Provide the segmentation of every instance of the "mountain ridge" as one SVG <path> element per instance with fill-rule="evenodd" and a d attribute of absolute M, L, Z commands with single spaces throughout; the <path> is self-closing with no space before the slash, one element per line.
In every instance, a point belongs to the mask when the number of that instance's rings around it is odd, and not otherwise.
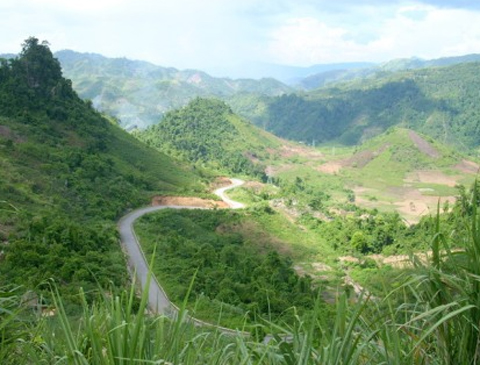
<path fill-rule="evenodd" d="M 130 130 L 135 127 L 142 128 L 158 122 L 166 111 L 184 106 L 195 97 L 213 97 L 224 98 L 239 92 L 255 92 L 270 95 L 280 95 L 293 89 L 274 79 L 266 79 L 260 80 L 216 78 L 200 70 L 178 70 L 174 68 L 167 68 L 144 61 L 134 61 L 123 58 L 110 58 L 95 54 L 80 53 L 72 51 L 61 51 L 56 54 L 62 65 L 65 75 L 72 80 L 78 93 L 84 98 L 91 99 L 96 108 L 119 118 L 123 127 Z"/>
<path fill-rule="evenodd" d="M 303 93 L 294 93 L 272 98 L 239 95 L 230 101 L 233 110 L 265 129 L 283 138 L 311 143 L 313 139 L 318 143 L 337 143 L 347 145 L 357 144 L 362 141 L 382 132 L 394 125 L 400 125 L 428 135 L 463 150 L 473 153 L 480 144 L 480 132 L 478 128 L 476 102 L 478 93 L 477 86 L 480 62 L 471 62 L 442 67 L 433 67 L 382 74 L 374 77 L 345 82 Z"/>
<path fill-rule="evenodd" d="M 444 57 L 433 59 L 422 59 L 417 57 L 405 58 L 398 58 L 374 65 L 370 67 L 365 67 L 349 69 L 334 69 L 310 75 L 300 80 L 293 86 L 307 90 L 312 90 L 332 84 L 363 78 L 375 77 L 384 72 L 395 72 L 433 67 L 442 67 L 465 63 L 476 62 L 480 62 L 480 54 L 469 54 L 460 56 Z"/>

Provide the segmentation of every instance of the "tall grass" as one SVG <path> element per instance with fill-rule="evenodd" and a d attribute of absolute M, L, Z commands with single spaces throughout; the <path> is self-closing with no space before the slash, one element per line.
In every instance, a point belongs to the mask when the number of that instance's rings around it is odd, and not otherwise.
<path fill-rule="evenodd" d="M 416 260 L 417 269 L 411 279 L 405 283 L 402 289 L 413 299 L 407 309 L 409 319 L 401 327 L 414 341 L 410 352 L 415 353 L 426 363 L 435 357 L 440 364 L 475 364 L 480 363 L 480 222 L 480 217 L 477 207 L 479 189 L 474 189 L 471 202 L 472 214 L 465 223 L 467 233 L 463 238 L 463 242 L 451 242 L 451 238 L 441 234 L 439 213 L 437 214 L 436 225 L 431 244 L 432 253 L 430 262 L 426 264 Z M 451 251 L 452 246 L 461 246 L 462 250 Z"/>
<path fill-rule="evenodd" d="M 52 300 L 57 312 L 54 317 L 39 317 L 33 322 L 22 307 L 18 290 L 0 290 L 0 364 L 233 364 L 297 365 L 308 364 L 480 364 L 480 215 L 477 208 L 478 192 L 473 193 L 467 233 L 461 242 L 452 242 L 452 237 L 441 235 L 440 218 L 436 220 L 435 231 L 432 235 L 430 262 L 415 261 L 416 267 L 397 290 L 387 291 L 383 299 L 362 296 L 354 300 L 345 294 L 339 295 L 334 316 L 325 322 L 324 308 L 320 299 L 311 312 L 302 316 L 296 315 L 293 324 L 276 324 L 266 321 L 257 324 L 257 333 L 275 333 L 265 342 L 261 336 L 228 335 L 216 329 L 193 326 L 183 303 L 176 318 L 152 315 L 147 310 L 148 292 L 137 298 L 134 285 L 127 290 L 104 292 L 94 304 L 87 303 L 84 292 L 79 293 L 84 308 L 79 318 L 70 318 L 65 310 L 62 298 L 53 286 Z M 452 246 L 463 246 L 464 250 L 452 250 Z"/>

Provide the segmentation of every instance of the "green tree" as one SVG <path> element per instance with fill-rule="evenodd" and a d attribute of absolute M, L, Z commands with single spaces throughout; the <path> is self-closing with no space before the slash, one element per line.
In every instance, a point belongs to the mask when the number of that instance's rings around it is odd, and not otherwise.
<path fill-rule="evenodd" d="M 356 231 L 352 236 L 350 241 L 351 247 L 355 249 L 355 250 L 364 254 L 368 253 L 370 251 L 370 247 L 366 235 L 361 231 Z"/>

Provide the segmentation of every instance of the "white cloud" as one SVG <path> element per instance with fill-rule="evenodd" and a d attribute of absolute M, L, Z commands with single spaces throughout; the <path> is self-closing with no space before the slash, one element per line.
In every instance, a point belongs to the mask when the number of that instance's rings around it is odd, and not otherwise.
<path fill-rule="evenodd" d="M 229 67 L 254 61 L 273 62 L 304 66 L 319 63 L 353 61 L 385 61 L 393 58 L 416 56 L 430 58 L 469 53 L 480 53 L 480 11 L 463 8 L 441 7 L 408 0 L 382 1 L 337 0 L 333 2 L 329 0 L 201 0 L 87 0 L 77 1 L 55 0 L 13 0 L 0 2 L 0 29 L 9 31 L 0 32 L 0 52 L 18 52 L 23 41 L 31 35 L 50 42 L 53 50 L 68 48 L 83 52 L 97 52 L 107 56 L 143 59 L 162 65 L 183 68 L 200 68 L 211 72 L 221 65 Z M 423 0 L 430 3 L 434 0 Z"/>
<path fill-rule="evenodd" d="M 384 61 L 395 58 L 417 56 L 427 58 L 432 58 L 470 53 L 480 53 L 480 26 L 480 12 L 462 9 L 450 9 L 418 4 L 411 4 L 407 6 L 397 7 L 388 17 L 384 11 L 381 18 L 369 9 L 365 8 L 357 14 L 358 20 L 356 24 L 341 24 L 333 22 L 328 16 L 318 17 L 291 18 L 272 32 L 267 54 L 280 63 L 309 65 L 317 63 L 352 61 Z M 358 34 L 368 34 L 371 40 L 365 42 Z"/>
<path fill-rule="evenodd" d="M 275 30 L 272 34 L 272 42 L 268 50 L 269 54 L 274 57 L 277 62 L 295 65 L 295 64 L 307 66 L 316 63 L 320 60 L 325 63 L 334 61 L 337 57 L 339 51 L 346 52 L 346 47 L 355 47 L 354 43 L 344 39 L 348 32 L 345 28 L 329 26 L 317 19 L 309 17 L 304 18 L 296 18 L 287 20 L 286 24 Z"/>

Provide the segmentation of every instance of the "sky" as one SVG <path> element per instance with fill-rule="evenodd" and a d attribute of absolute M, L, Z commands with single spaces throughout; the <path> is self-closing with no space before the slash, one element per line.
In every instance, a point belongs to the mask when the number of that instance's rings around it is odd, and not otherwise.
<path fill-rule="evenodd" d="M 239 76 L 255 63 L 276 64 L 305 67 L 318 64 L 353 62 L 384 62 L 398 58 L 418 57 L 428 59 L 476 53 L 480 53 L 480 0 L 419 0 L 415 1 L 393 0 L 129 0 L 1 0 L 0 5 L 0 53 L 18 53 L 24 40 L 30 36 L 49 41 L 52 51 L 67 49 L 83 52 L 99 53 L 106 56 L 143 60 L 162 66 L 184 69 L 191 68 L 203 70 L 217 76 Z"/>

